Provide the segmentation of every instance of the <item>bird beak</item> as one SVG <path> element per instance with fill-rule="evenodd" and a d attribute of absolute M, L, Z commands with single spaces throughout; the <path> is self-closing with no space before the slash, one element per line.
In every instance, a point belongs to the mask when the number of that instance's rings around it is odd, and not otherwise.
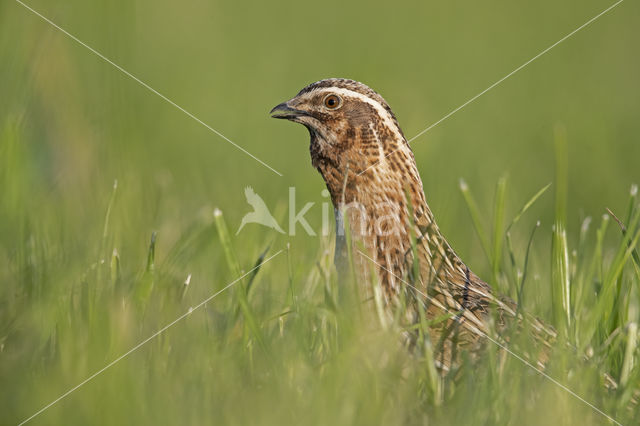
<path fill-rule="evenodd" d="M 303 116 L 309 115 L 307 112 L 290 107 L 287 101 L 274 107 L 270 112 L 272 118 L 285 119 L 293 120 L 298 117 Z"/>

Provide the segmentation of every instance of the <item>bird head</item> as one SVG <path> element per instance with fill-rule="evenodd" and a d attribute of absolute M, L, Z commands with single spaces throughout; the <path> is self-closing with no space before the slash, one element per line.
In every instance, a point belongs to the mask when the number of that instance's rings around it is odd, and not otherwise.
<path fill-rule="evenodd" d="M 405 138 L 391 109 L 382 97 L 369 87 L 356 81 L 345 79 L 326 79 L 311 84 L 300 91 L 295 97 L 274 107 L 271 111 L 272 118 L 286 119 L 302 124 L 309 130 L 311 137 L 311 152 L 314 166 L 318 167 L 323 162 L 328 162 L 339 168 L 347 162 L 357 170 L 361 171 L 383 159 L 406 142 Z"/>

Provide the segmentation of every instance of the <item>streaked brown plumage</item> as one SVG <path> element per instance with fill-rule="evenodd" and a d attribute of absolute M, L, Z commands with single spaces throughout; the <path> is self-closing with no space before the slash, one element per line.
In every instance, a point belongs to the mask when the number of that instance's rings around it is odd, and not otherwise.
<path fill-rule="evenodd" d="M 382 286 L 385 302 L 391 307 L 408 293 L 414 306 L 409 312 L 409 321 L 418 321 L 417 304 L 424 304 L 429 319 L 447 312 L 456 315 L 433 330 L 433 336 L 437 339 L 447 327 L 456 326 L 457 342 L 469 348 L 476 346 L 482 336 L 489 332 L 488 323 L 490 310 L 496 308 L 498 322 L 515 315 L 513 302 L 494 296 L 491 288 L 467 267 L 451 247 L 440 231 L 428 206 L 412 151 L 390 107 L 380 95 L 362 83 L 345 79 L 328 79 L 316 82 L 304 88 L 292 99 L 275 107 L 272 111 L 273 117 L 286 119 L 306 125 L 311 137 L 310 148 L 312 163 L 324 178 L 335 208 L 338 233 L 336 248 L 336 263 L 341 263 L 344 255 L 344 238 L 339 237 L 344 218 L 348 221 L 353 243 L 354 260 L 361 274 L 362 282 L 367 282 L 373 261 L 377 281 Z M 449 365 L 452 346 L 449 342 L 441 353 L 443 366 Z M 536 328 L 553 339 L 553 331 L 536 322 Z M 414 266 L 414 252 L 418 264 L 417 275 Z M 418 242 L 412 251 L 412 237 Z"/>

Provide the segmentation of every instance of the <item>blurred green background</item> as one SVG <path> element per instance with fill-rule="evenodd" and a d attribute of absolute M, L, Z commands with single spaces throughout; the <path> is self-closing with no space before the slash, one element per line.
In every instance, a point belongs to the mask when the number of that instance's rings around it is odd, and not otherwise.
<path fill-rule="evenodd" d="M 323 181 L 310 164 L 306 129 L 269 118 L 269 110 L 311 82 L 328 77 L 346 77 L 365 82 L 387 99 L 409 139 L 609 6 L 609 1 L 556 2 L 550 1 L 353 2 L 77 1 L 57 2 L 30 0 L 26 3 L 283 174 L 278 176 L 12 0 L 0 3 L 0 316 L 1 424 L 22 420 L 120 353 L 109 344 L 115 338 L 86 332 L 66 353 L 49 347 L 52 334 L 76 341 L 67 306 L 87 276 L 117 248 L 124 277 L 144 269 L 151 232 L 159 233 L 155 257 L 166 264 L 162 278 L 168 287 L 192 274 L 192 305 L 234 279 L 214 231 L 183 244 L 195 227 L 211 225 L 213 207 L 221 208 L 233 235 L 248 208 L 243 189 L 252 185 L 285 227 L 289 186 L 295 186 L 298 203 L 315 202 L 307 217 L 314 228 L 320 229 Z M 467 180 L 487 220 L 491 218 L 495 183 L 508 174 L 507 209 L 508 218 L 541 187 L 555 181 L 554 128 L 566 130 L 569 153 L 568 239 L 575 242 L 584 217 L 600 218 L 606 207 L 625 213 L 630 184 L 640 182 L 640 57 L 638 52 L 640 4 L 627 0 L 412 143 L 428 200 L 443 231 L 461 256 L 483 277 L 491 273 L 458 188 L 459 178 Z M 100 383 L 92 383 L 64 401 L 33 423 L 86 422 L 98 413 L 97 423 L 114 423 L 132 418 L 144 422 L 252 422 L 247 411 L 235 419 L 208 413 L 206 403 L 195 407 L 196 417 L 187 417 L 190 386 L 214 399 L 243 389 L 208 390 L 198 381 L 199 357 L 244 369 L 245 363 L 199 349 L 168 362 L 196 363 L 189 378 L 178 374 L 152 378 L 153 386 L 125 378 L 147 365 L 143 353 Z M 303 286 L 313 264 L 329 243 L 324 239 L 306 236 L 300 227 L 296 236 L 281 235 L 258 225 L 249 225 L 231 242 L 245 271 L 270 243 L 274 251 L 291 244 L 292 275 Z M 543 230 L 532 248 L 538 286 L 548 275 L 550 229 L 553 219 L 553 195 L 545 194 L 514 232 L 518 249 L 524 247 L 532 225 L 540 218 Z M 287 266 L 283 257 L 267 267 L 265 281 L 287 288 Z M 268 413 L 272 400 L 261 397 L 256 383 L 252 400 L 258 413 Z M 163 389 L 168 395 L 145 402 L 136 390 Z M 105 218 L 115 179 L 119 183 L 106 232 Z M 231 384 L 236 378 L 207 370 L 210 379 Z M 287 411 L 265 418 L 265 423 L 291 421 Z M 189 346 L 189 333 L 175 332 L 182 344 Z M 53 361 L 42 360 L 42 352 L 58 353 Z M 230 395 L 238 408 L 244 407 L 242 396 Z M 154 416 L 150 404 L 168 407 Z M 147 332 L 157 329 L 159 322 L 147 322 Z M 130 386 L 119 398 L 118 383 Z M 122 408 L 122 417 L 106 412 Z M 172 392 L 181 404 L 170 402 Z"/>

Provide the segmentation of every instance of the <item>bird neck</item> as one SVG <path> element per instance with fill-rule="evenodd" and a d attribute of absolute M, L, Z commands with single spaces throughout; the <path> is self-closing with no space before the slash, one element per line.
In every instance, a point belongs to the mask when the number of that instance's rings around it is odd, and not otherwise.
<path fill-rule="evenodd" d="M 433 265 L 447 265 L 458 263 L 459 260 L 440 232 L 427 203 L 422 184 L 412 153 L 398 151 L 368 169 L 357 162 L 349 162 L 350 156 L 346 154 L 337 159 L 317 158 L 314 164 L 326 182 L 336 213 L 337 242 L 336 240 L 336 262 L 343 256 L 342 248 L 346 248 L 342 229 L 345 224 L 351 236 L 354 250 L 363 248 L 378 261 L 394 271 L 398 275 L 405 275 L 404 266 L 411 257 L 406 255 L 411 251 L 412 238 L 419 238 L 422 244 L 436 249 L 430 251 L 429 263 Z"/>
<path fill-rule="evenodd" d="M 385 281 L 391 270 L 393 275 L 406 276 L 406 264 L 411 262 L 412 238 L 419 239 L 419 244 L 430 270 L 435 270 L 437 275 L 450 273 L 449 269 L 463 264 L 439 231 L 427 202 L 413 153 L 399 129 L 395 132 L 383 127 L 377 122 L 353 130 L 350 137 L 329 142 L 312 132 L 310 149 L 313 166 L 319 171 L 326 183 L 336 212 L 336 221 L 338 233 L 342 224 L 347 227 L 351 237 L 353 251 L 364 249 L 381 264 L 387 266 L 378 271 L 381 281 Z M 340 257 L 339 246 L 346 247 L 339 234 L 336 249 L 336 260 Z M 372 265 L 361 265 L 363 270 Z M 353 261 L 358 261 L 359 255 Z"/>

